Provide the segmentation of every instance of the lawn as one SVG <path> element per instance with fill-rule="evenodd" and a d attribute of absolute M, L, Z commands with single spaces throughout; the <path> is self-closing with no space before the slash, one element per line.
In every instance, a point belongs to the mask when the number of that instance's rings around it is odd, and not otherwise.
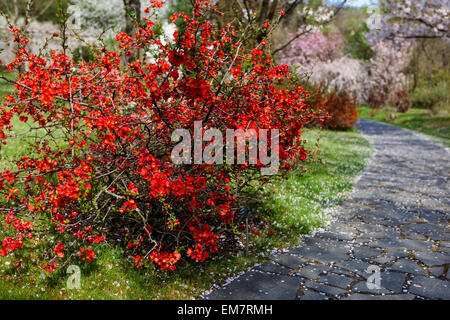
<path fill-rule="evenodd" d="M 313 153 L 305 165 L 306 172 L 300 167 L 285 179 L 266 186 L 264 190 L 266 197 L 258 209 L 263 222 L 274 230 L 274 235 L 262 234 L 258 236 L 251 232 L 250 239 L 250 253 L 247 257 L 239 251 L 221 255 L 205 263 L 200 264 L 184 262 L 177 264 L 178 268 L 175 272 L 162 273 L 158 271 L 133 269 L 131 261 L 125 259 L 122 249 L 105 245 L 97 252 L 97 258 L 94 263 L 81 266 L 81 290 L 67 289 L 66 282 L 69 276 L 64 271 L 56 272 L 50 276 L 36 269 L 19 269 L 19 274 L 14 273 L 13 258 L 0 258 L 0 299 L 191 299 L 197 297 L 215 283 L 220 282 L 262 260 L 275 248 L 284 248 L 298 244 L 300 233 L 307 233 L 323 224 L 328 217 L 327 213 L 343 199 L 344 192 L 351 190 L 354 177 L 363 169 L 371 151 L 369 144 L 357 131 L 341 132 L 322 131 L 314 129 L 305 131 L 303 135 L 308 147 Z M 25 257 L 32 260 L 34 251 L 39 249 L 39 243 L 34 247 L 27 248 Z"/>
<path fill-rule="evenodd" d="M 412 108 L 406 113 L 396 113 L 397 119 L 390 121 L 387 120 L 391 114 L 386 110 L 377 110 L 374 116 L 372 116 L 370 107 L 358 107 L 359 117 L 378 121 L 388 123 L 409 129 L 414 130 L 440 138 L 446 146 L 450 146 L 450 116 L 447 112 L 446 114 L 432 115 L 428 110 L 424 109 Z"/>
<path fill-rule="evenodd" d="M 0 79 L 0 97 L 3 97 L 8 94 L 12 92 L 13 88 L 11 85 L 4 80 L 2 79 Z M 0 76 L 3 76 L 11 78 L 11 74 L 0 70 Z"/>

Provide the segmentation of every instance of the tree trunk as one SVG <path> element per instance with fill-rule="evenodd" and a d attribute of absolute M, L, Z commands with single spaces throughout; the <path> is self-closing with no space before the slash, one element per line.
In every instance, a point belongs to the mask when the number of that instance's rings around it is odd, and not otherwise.
<path fill-rule="evenodd" d="M 136 30 L 136 20 L 138 23 L 141 19 L 141 5 L 140 0 L 123 0 L 125 8 L 125 16 L 126 22 L 125 31 L 128 35 L 132 36 Z M 136 52 L 127 57 L 127 61 L 130 62 L 135 61 L 139 57 L 139 53 Z"/>
<path fill-rule="evenodd" d="M 135 26 L 134 22 L 136 21 L 140 21 L 141 15 L 141 7 L 140 0 L 123 0 L 126 12 L 125 13 L 126 23 L 125 32 L 130 35 L 135 31 Z"/>

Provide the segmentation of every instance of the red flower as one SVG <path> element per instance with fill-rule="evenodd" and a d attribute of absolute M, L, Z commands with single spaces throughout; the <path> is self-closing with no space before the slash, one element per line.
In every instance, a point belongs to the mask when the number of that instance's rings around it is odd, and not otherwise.
<path fill-rule="evenodd" d="M 59 242 L 55 248 L 54 251 L 56 254 L 58 258 L 63 258 L 65 254 L 64 253 L 64 246 L 62 242 Z"/>
<path fill-rule="evenodd" d="M 157 8 L 161 8 L 162 6 L 165 2 L 166 1 L 150 0 L 152 5 L 152 7 Z"/>
<path fill-rule="evenodd" d="M 95 259 L 95 252 L 91 249 L 85 249 L 80 247 L 79 249 L 79 253 L 78 254 L 81 259 L 86 263 L 88 263 Z"/>

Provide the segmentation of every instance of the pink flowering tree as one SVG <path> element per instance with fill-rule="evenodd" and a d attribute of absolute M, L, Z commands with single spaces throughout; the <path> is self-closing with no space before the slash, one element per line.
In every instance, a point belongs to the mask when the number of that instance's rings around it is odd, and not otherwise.
<path fill-rule="evenodd" d="M 333 34 L 327 37 L 320 31 L 313 31 L 313 32 L 305 34 L 298 38 L 280 55 L 283 62 L 292 65 L 298 64 L 302 65 L 314 63 L 318 61 L 328 61 L 336 52 L 342 48 L 343 42 L 343 37 L 339 34 Z"/>
<path fill-rule="evenodd" d="M 408 41 L 398 42 L 390 40 L 385 40 L 377 43 L 373 48 L 375 53 L 371 61 L 371 71 L 373 82 L 373 87 L 370 94 L 369 100 L 374 100 L 370 103 L 374 109 L 392 104 L 396 104 L 399 96 L 403 96 L 403 100 L 407 99 L 405 90 L 407 79 L 404 73 L 405 68 L 409 65 L 411 57 L 411 53 L 413 46 L 413 41 Z"/>

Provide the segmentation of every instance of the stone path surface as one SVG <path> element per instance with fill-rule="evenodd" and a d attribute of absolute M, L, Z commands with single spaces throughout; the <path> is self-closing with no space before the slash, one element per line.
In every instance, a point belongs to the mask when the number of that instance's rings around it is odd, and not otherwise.
<path fill-rule="evenodd" d="M 272 256 L 268 260 L 205 296 L 204 299 L 281 299 L 285 300 L 350 299 L 450 299 L 450 233 L 449 222 L 450 216 L 448 183 L 450 170 L 448 149 L 415 132 L 368 120 L 360 120 L 357 127 L 370 142 L 375 152 L 365 171 L 355 185 L 353 191 L 335 213 L 333 222 L 325 229 L 302 239 L 302 245 L 283 253 Z"/>

